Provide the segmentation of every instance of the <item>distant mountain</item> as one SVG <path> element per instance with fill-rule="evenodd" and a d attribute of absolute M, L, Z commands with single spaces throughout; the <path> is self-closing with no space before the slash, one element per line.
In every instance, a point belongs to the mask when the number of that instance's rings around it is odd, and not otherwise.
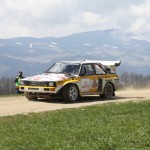
<path fill-rule="evenodd" d="M 81 33 L 75 34 L 68 36 L 56 38 L 52 37 L 43 38 L 23 37 L 14 38 L 10 39 L 0 39 L 0 77 L 5 76 L 14 76 L 21 70 L 23 71 L 25 76 L 41 73 L 50 67 L 54 62 L 62 60 L 81 60 L 85 59 L 96 60 L 120 60 L 123 62 L 119 68 L 119 73 L 126 72 L 132 72 L 136 73 L 145 74 L 145 75 L 150 74 L 150 42 L 148 41 L 125 39 L 127 40 L 122 40 L 118 35 L 118 30 L 111 30 L 101 30 Z"/>

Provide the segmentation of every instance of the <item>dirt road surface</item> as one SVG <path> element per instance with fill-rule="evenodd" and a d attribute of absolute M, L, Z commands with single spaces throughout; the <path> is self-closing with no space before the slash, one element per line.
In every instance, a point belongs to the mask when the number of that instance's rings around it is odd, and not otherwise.
<path fill-rule="evenodd" d="M 67 104 L 58 99 L 50 99 L 52 100 L 45 99 L 41 99 L 37 101 L 31 101 L 27 100 L 25 96 L 20 96 L 4 97 L 0 97 L 0 116 L 6 116 L 20 114 L 27 114 L 33 112 L 38 112 L 54 110 L 66 108 L 72 108 L 84 106 L 99 104 L 119 102 L 136 101 L 150 100 L 150 89 L 140 90 L 133 90 L 129 89 L 131 90 L 122 91 L 118 91 L 116 92 L 116 96 L 111 100 L 105 100 L 101 99 L 97 96 L 85 97 L 81 99 L 82 100 L 78 102 L 73 104 L 67 103 Z"/>

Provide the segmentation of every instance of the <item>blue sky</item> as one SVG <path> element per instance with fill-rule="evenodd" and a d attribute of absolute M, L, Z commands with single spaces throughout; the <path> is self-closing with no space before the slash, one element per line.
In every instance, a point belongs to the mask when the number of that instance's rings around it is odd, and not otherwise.
<path fill-rule="evenodd" d="M 94 0 L 0 0 L 0 38 L 7 38 L 27 36 L 38 37 L 52 37 L 50 36 L 58 37 L 76 33 L 94 30 L 114 29 L 118 29 L 120 36 L 128 36 L 132 38 L 139 39 L 143 39 L 150 40 L 150 1 L 148 0 Z"/>

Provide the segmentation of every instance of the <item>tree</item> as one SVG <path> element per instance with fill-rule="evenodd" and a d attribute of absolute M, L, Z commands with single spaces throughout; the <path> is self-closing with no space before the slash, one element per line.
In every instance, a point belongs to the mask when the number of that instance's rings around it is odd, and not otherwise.
<path fill-rule="evenodd" d="M 131 87 L 134 88 L 150 88 L 150 75 L 146 76 L 142 75 L 143 74 L 139 74 L 124 72 L 126 73 L 123 73 L 120 77 L 120 79 L 126 89 L 127 88 Z"/>

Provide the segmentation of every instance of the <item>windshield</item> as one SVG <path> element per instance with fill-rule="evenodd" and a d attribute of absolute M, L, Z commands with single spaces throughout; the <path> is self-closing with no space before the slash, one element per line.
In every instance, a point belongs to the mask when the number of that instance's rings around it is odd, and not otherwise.
<path fill-rule="evenodd" d="M 77 75 L 79 73 L 80 65 L 81 64 L 75 63 L 58 63 L 54 64 L 51 68 L 46 71 L 48 73 L 57 73 L 72 74 Z"/>

